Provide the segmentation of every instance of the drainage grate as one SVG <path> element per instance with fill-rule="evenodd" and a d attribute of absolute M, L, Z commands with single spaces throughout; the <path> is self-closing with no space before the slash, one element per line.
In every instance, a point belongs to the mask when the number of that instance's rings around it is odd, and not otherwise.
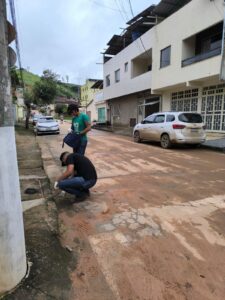
<path fill-rule="evenodd" d="M 34 194 L 39 193 L 39 190 L 34 188 L 28 188 L 23 192 L 26 194 Z"/>

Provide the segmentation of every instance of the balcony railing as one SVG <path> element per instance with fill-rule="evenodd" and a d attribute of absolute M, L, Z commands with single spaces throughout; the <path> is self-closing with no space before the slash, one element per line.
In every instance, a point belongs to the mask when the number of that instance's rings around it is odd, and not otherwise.
<path fill-rule="evenodd" d="M 204 60 L 221 54 L 221 47 L 217 47 L 219 48 L 214 49 L 192 57 L 184 60 L 182 62 L 182 67 L 184 67 L 190 65 L 194 63 L 199 62 Z"/>

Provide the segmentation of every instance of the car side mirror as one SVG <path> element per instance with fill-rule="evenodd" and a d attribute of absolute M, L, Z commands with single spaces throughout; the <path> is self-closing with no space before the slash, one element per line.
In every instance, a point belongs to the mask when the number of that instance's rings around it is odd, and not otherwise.
<path fill-rule="evenodd" d="M 145 120 L 144 120 L 140 122 L 142 123 L 140 124 L 145 124 Z"/>

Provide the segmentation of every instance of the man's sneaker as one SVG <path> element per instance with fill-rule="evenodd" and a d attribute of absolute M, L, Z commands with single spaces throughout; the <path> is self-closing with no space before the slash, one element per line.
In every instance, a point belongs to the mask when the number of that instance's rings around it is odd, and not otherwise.
<path fill-rule="evenodd" d="M 76 196 L 74 202 L 72 203 L 79 203 L 84 201 L 89 197 L 90 193 L 89 194 L 86 192 L 84 193 L 80 196 Z"/>
<path fill-rule="evenodd" d="M 85 189 L 85 193 L 87 194 L 87 197 L 90 197 L 90 190 L 88 189 L 86 191 Z"/>

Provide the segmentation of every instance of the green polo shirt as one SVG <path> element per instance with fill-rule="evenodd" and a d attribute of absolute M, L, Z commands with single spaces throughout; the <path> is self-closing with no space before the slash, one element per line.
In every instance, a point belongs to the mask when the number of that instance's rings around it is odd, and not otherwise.
<path fill-rule="evenodd" d="M 89 116 L 83 113 L 79 113 L 79 115 L 72 118 L 72 124 L 71 128 L 74 132 L 79 133 L 85 129 L 86 127 L 85 121 L 86 122 L 90 123 Z M 83 134 L 81 140 L 86 141 L 87 141 L 87 135 L 85 132 L 84 136 Z"/>

